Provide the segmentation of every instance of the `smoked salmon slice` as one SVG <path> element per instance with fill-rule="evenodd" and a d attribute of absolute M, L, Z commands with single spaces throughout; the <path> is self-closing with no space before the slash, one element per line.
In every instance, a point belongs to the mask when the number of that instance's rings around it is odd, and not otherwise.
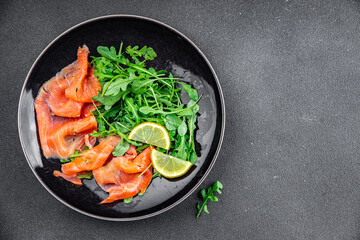
<path fill-rule="evenodd" d="M 133 159 L 125 157 L 120 157 L 120 161 L 117 161 L 118 166 L 117 168 L 122 170 L 125 173 L 137 173 L 142 172 L 148 167 L 151 162 L 150 154 L 152 149 L 148 147 L 140 154 Z"/>
<path fill-rule="evenodd" d="M 41 89 L 35 101 L 35 105 L 40 141 L 44 156 L 47 158 L 52 157 L 67 158 L 77 149 L 82 149 L 85 144 L 85 138 L 90 138 L 87 135 L 97 129 L 97 125 L 96 118 L 92 115 L 84 116 L 77 118 L 66 118 L 53 115 L 48 105 L 48 93 L 43 89 Z M 87 142 L 95 142 L 92 138 Z"/>
<path fill-rule="evenodd" d="M 108 197 L 99 204 L 103 204 L 112 202 L 123 199 L 132 197 L 136 195 L 140 192 L 144 193 L 151 181 L 152 177 L 152 166 L 146 172 L 139 177 L 139 173 L 127 174 L 121 171 L 118 171 L 115 176 L 115 184 L 110 185 L 106 186 L 104 190 L 109 193 Z"/>
<path fill-rule="evenodd" d="M 120 159 L 124 158 L 128 158 L 126 159 L 133 160 L 137 155 L 137 153 L 134 146 L 131 145 L 129 149 L 125 154 L 126 155 L 118 157 L 114 157 L 108 162 L 109 163 L 98 169 L 93 171 L 93 175 L 95 179 L 99 186 L 105 186 L 109 184 L 115 184 L 115 176 L 121 169 L 122 168 L 118 165 L 123 161 Z"/>
<path fill-rule="evenodd" d="M 82 185 L 82 182 L 80 178 L 76 176 L 79 174 L 77 174 L 67 175 L 59 171 L 55 170 L 53 174 L 56 177 L 61 177 L 70 182 L 76 185 Z"/>
<path fill-rule="evenodd" d="M 87 102 L 92 103 L 91 98 L 97 95 L 97 92 L 101 90 L 101 87 L 97 79 L 94 74 L 94 70 L 88 62 L 88 58 L 89 50 L 85 44 L 83 47 L 78 49 L 78 53 L 77 54 L 78 58 L 76 63 L 77 65 L 77 70 L 71 77 L 71 85 L 65 90 L 65 94 L 67 98 L 79 102 Z"/>
<path fill-rule="evenodd" d="M 53 157 L 66 158 L 73 153 L 77 149 L 82 149 L 83 145 L 87 145 L 91 148 L 96 143 L 96 138 L 89 136 L 90 133 L 97 129 L 97 123 L 95 118 L 91 112 L 95 110 L 93 103 L 85 103 L 85 101 L 77 101 L 66 96 L 66 91 L 84 78 L 89 79 L 85 84 L 96 82 L 99 84 L 95 76 L 92 68 L 90 67 L 87 59 L 88 55 L 88 49 L 84 44 L 83 48 L 79 48 L 78 53 L 78 60 L 62 69 L 58 74 L 47 82 L 42 86 L 35 101 L 35 106 L 37 117 L 38 129 L 42 150 L 46 158 Z M 90 96 L 90 92 L 85 93 Z"/>
<path fill-rule="evenodd" d="M 106 161 L 112 153 L 117 144 L 120 142 L 121 138 L 116 136 L 108 136 L 108 137 L 101 139 L 99 144 L 91 149 L 86 151 L 83 153 L 73 161 L 62 165 L 61 172 L 57 171 L 54 171 L 54 176 L 61 177 L 65 179 L 74 183 L 73 178 L 78 174 L 82 173 L 83 171 L 87 171 L 94 170 L 103 166 Z"/>
<path fill-rule="evenodd" d="M 104 166 L 98 169 L 93 171 L 93 175 L 98 185 L 105 191 L 109 193 L 109 197 L 102 201 L 101 204 L 113 202 L 117 200 L 128 198 L 137 195 L 141 191 L 143 194 L 150 183 L 152 178 L 152 166 L 147 170 L 139 177 L 142 171 L 134 173 L 126 173 L 122 170 L 124 163 L 133 162 L 136 158 L 147 159 L 141 162 L 147 163 L 143 171 L 148 167 L 151 162 L 146 160 L 150 160 L 150 151 L 146 149 L 142 153 L 137 156 L 132 153 L 135 148 L 130 148 L 124 156 L 120 157 L 115 157 L 109 162 Z"/>
<path fill-rule="evenodd" d="M 48 95 L 47 99 L 47 103 L 49 107 L 53 114 L 58 116 L 65 117 L 80 117 L 82 109 L 84 103 L 75 101 L 66 97 L 65 94 L 65 90 L 69 87 L 71 82 L 69 78 L 73 73 L 77 71 L 76 68 L 75 63 L 73 63 L 64 68 L 61 72 L 44 84 L 42 88 Z"/>

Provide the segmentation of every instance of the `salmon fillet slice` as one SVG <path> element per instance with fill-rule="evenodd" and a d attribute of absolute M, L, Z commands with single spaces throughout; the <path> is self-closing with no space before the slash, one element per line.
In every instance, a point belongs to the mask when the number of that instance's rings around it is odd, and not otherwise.
<path fill-rule="evenodd" d="M 98 82 L 91 67 L 88 62 L 88 49 L 84 44 L 83 48 L 79 48 L 78 53 L 78 60 L 62 69 L 59 73 L 44 84 L 39 91 L 35 101 L 35 107 L 37 119 L 39 136 L 43 153 L 46 158 L 52 157 L 67 158 L 77 149 L 81 150 L 84 145 L 88 145 L 90 148 L 96 143 L 96 139 L 88 135 L 97 129 L 97 123 L 95 118 L 91 112 L 95 110 L 92 102 L 88 103 L 82 102 L 66 97 L 66 91 L 72 87 L 78 80 L 86 77 L 92 80 L 84 83 Z M 91 70 L 88 72 L 88 67 Z"/>
<path fill-rule="evenodd" d="M 77 174 L 67 175 L 59 171 L 55 170 L 53 174 L 56 177 L 61 177 L 70 182 L 76 185 L 82 185 L 82 182 L 80 178 L 76 176 L 79 174 Z"/>
<path fill-rule="evenodd" d="M 112 153 L 117 144 L 120 142 L 121 138 L 117 136 L 108 136 L 108 137 L 101 139 L 99 145 L 96 146 L 89 150 L 84 152 L 80 157 L 75 158 L 75 160 L 71 162 L 62 165 L 62 173 L 69 175 L 80 172 L 85 171 L 93 170 L 103 166 L 106 161 Z"/>
<path fill-rule="evenodd" d="M 116 162 L 117 166 L 117 168 L 122 170 L 125 173 L 140 173 L 144 171 L 150 164 L 151 160 L 150 156 L 151 148 L 146 148 L 146 149 L 132 160 L 131 158 L 124 157 L 120 157 L 120 159 Z M 136 149 L 132 146 L 134 150 Z"/>
<path fill-rule="evenodd" d="M 88 136 L 90 133 L 97 129 L 97 125 L 96 118 L 91 114 L 84 115 L 77 118 L 66 118 L 53 115 L 48 102 L 49 95 L 42 87 L 35 101 L 35 106 L 38 130 L 41 146 L 43 153 L 46 158 L 52 157 L 67 158 L 78 149 L 82 149 L 85 144 L 85 138 L 90 142 L 94 143 L 94 139 Z"/>
<path fill-rule="evenodd" d="M 65 117 L 80 117 L 82 108 L 84 104 L 83 102 L 78 102 L 68 98 L 65 95 L 65 90 L 70 87 L 70 83 L 69 76 L 71 76 L 76 69 L 76 63 L 73 63 L 64 68 L 61 72 L 44 84 L 42 88 L 48 95 L 47 102 L 49 107 L 53 114 L 58 116 Z"/>
<path fill-rule="evenodd" d="M 89 50 L 85 44 L 83 47 L 78 49 L 78 53 L 77 54 L 78 58 L 76 64 L 77 62 L 77 71 L 72 75 L 71 82 L 70 86 L 65 90 L 65 96 L 69 99 L 79 102 L 92 102 L 91 98 L 97 95 L 97 92 L 101 90 L 101 87 L 94 74 L 94 70 L 88 62 L 88 58 Z"/>
<path fill-rule="evenodd" d="M 152 167 L 150 167 L 144 174 L 139 177 L 139 173 L 127 174 L 121 171 L 118 171 L 115 176 L 116 182 L 105 189 L 104 190 L 109 193 L 108 197 L 99 204 L 110 203 L 119 200 L 132 197 L 136 195 L 140 192 L 145 193 L 145 192 L 151 181 L 152 177 Z"/>
<path fill-rule="evenodd" d="M 149 165 L 151 163 L 150 158 L 150 151 L 146 150 L 142 153 L 137 156 L 133 154 L 134 148 L 130 148 L 125 156 L 112 158 L 106 165 L 93 171 L 93 175 L 98 185 L 105 191 L 109 193 L 109 197 L 102 201 L 101 204 L 108 203 L 127 198 L 132 197 L 136 195 L 140 192 L 144 193 L 146 189 L 150 183 L 152 178 L 152 166 L 147 170 L 139 177 L 139 176 Z M 138 170 L 142 170 L 141 172 L 131 173 L 125 173 L 123 170 L 123 163 L 135 162 L 136 158 L 143 159 L 147 159 L 143 161 L 146 166 L 143 170 L 139 168 Z"/>

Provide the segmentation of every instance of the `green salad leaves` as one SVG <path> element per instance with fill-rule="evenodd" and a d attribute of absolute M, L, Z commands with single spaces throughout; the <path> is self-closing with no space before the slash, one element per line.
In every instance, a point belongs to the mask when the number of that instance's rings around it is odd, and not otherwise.
<path fill-rule="evenodd" d="M 201 98 L 196 90 L 190 84 L 178 81 L 180 79 L 174 77 L 171 72 L 164 70 L 156 70 L 151 67 L 146 67 L 147 62 L 155 59 L 158 56 L 152 48 L 145 46 L 143 48 L 127 46 L 124 50 L 122 42 L 118 51 L 113 47 L 98 46 L 97 50 L 101 57 L 92 57 L 91 63 L 95 70 L 95 76 L 97 77 L 102 89 L 93 99 L 100 104 L 93 113 L 97 120 L 99 130 L 90 134 L 95 137 L 105 137 L 109 135 L 118 135 L 122 137 L 122 141 L 118 145 L 112 153 L 116 156 L 122 156 L 128 149 L 130 144 L 134 145 L 139 150 L 147 147 L 142 143 L 132 141 L 127 138 L 128 133 L 137 125 L 143 122 L 154 122 L 162 125 L 168 130 L 171 140 L 171 144 L 170 155 L 195 163 L 197 158 L 194 133 L 196 128 L 196 121 L 199 108 L 198 102 Z M 184 105 L 179 95 L 182 89 L 188 94 L 190 101 Z M 163 148 L 158 151 L 167 152 Z"/>

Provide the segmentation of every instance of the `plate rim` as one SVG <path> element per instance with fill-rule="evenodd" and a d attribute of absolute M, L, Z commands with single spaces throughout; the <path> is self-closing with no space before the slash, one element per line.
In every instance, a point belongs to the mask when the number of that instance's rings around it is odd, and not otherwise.
<path fill-rule="evenodd" d="M 112 14 L 93 18 L 83 21 L 71 27 L 60 34 L 46 46 L 36 59 L 29 70 L 22 87 L 18 105 L 18 114 L 17 118 L 18 122 L 18 130 L 21 146 L 26 159 L 31 170 L 39 181 L 52 196 L 68 207 L 87 216 L 103 220 L 122 222 L 138 220 L 149 218 L 158 215 L 167 211 L 178 205 L 191 195 L 201 184 L 206 178 L 215 164 L 221 148 L 223 141 L 225 130 L 226 115 L 225 110 L 225 102 L 221 86 L 218 78 L 211 64 L 202 51 L 187 37 L 181 32 L 167 24 L 155 19 L 138 15 L 126 14 Z M 208 168 L 204 174 L 191 190 L 179 199 L 165 208 L 152 213 L 146 214 L 141 216 L 121 218 L 100 216 L 80 209 L 68 203 L 50 189 L 42 180 L 32 166 L 24 146 L 21 130 L 21 125 L 20 121 L 21 117 L 20 107 L 24 93 L 25 87 L 34 68 L 40 59 L 53 44 L 69 32 L 79 27 L 88 23 L 109 18 L 133 18 L 148 21 L 162 26 L 174 32 L 190 43 L 201 56 L 203 58 L 210 69 L 216 83 L 219 93 L 222 110 L 221 112 L 223 121 L 222 120 L 219 142 L 214 155 L 213 154 L 212 160 Z"/>

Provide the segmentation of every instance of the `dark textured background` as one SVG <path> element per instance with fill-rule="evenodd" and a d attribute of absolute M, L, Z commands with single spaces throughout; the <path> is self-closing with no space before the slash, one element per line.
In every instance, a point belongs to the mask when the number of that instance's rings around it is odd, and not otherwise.
<path fill-rule="evenodd" d="M 346 0 L 302 1 L 288 0 L 274 1 L 96 1 L 0 1 L 0 62 L 1 100 L 0 177 L 0 239 L 171 239 L 180 238 L 197 239 L 201 238 L 216 239 L 359 239 L 360 233 L 360 97 L 360 3 Z M 204 215 L 199 219 L 195 218 L 195 206 L 199 198 L 195 193 L 172 210 L 152 218 L 134 222 L 107 222 L 84 216 L 66 207 L 50 195 L 41 185 L 30 170 L 20 147 L 17 129 L 17 105 L 23 81 L 33 62 L 50 41 L 71 26 L 93 17 L 117 13 L 123 13 L 147 16 L 164 22 L 178 29 L 195 42 L 209 59 L 218 75 L 224 92 L 227 109 L 227 125 L 223 147 L 214 168 L 202 186 L 207 186 L 217 179 L 223 182 L 224 190 L 219 203 L 209 203 L 210 215 Z"/>

